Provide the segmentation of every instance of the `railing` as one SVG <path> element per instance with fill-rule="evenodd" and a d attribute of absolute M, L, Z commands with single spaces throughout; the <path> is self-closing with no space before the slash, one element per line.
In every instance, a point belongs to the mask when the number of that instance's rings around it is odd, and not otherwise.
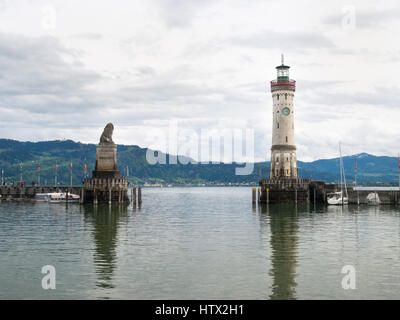
<path fill-rule="evenodd" d="M 84 181 L 84 187 L 96 187 L 101 186 L 99 187 L 110 186 L 120 186 L 127 187 L 129 184 L 129 180 L 124 178 L 103 179 L 101 178 L 86 178 Z"/>
<path fill-rule="evenodd" d="M 294 86 L 296 85 L 296 81 L 291 79 L 287 81 L 277 80 L 273 80 L 271 81 L 271 85 L 272 87 L 282 85 L 287 85 Z"/>
<path fill-rule="evenodd" d="M 259 184 L 260 186 L 264 186 L 277 187 L 278 189 L 290 187 L 297 187 L 308 188 L 309 184 L 311 183 L 311 179 L 296 178 L 292 178 L 288 177 L 287 178 L 275 179 L 264 179 L 260 180 Z"/>

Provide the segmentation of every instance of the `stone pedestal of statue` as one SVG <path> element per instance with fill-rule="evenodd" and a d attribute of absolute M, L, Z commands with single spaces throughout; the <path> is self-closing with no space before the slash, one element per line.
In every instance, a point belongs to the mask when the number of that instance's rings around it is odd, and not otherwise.
<path fill-rule="evenodd" d="M 122 178 L 121 174 L 117 168 L 117 146 L 113 143 L 101 143 L 96 146 L 96 162 L 95 169 L 93 172 L 93 178 L 106 179 L 115 179 Z"/>
<path fill-rule="evenodd" d="M 117 145 L 112 140 L 112 135 L 114 127 L 110 122 L 105 128 L 99 143 L 96 148 L 96 159 L 95 170 L 93 170 L 92 178 L 84 180 L 84 193 L 82 198 L 84 203 L 110 203 L 129 203 L 128 191 L 129 181 L 123 177 L 117 167 Z"/>

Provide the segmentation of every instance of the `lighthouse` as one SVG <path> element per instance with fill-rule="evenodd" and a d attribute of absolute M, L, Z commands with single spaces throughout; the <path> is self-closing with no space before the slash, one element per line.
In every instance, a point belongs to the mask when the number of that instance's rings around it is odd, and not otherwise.
<path fill-rule="evenodd" d="M 324 181 L 314 181 L 310 178 L 299 178 L 298 171 L 294 130 L 294 95 L 296 88 L 296 81 L 289 78 L 289 71 L 290 67 L 284 63 L 284 58 L 282 54 L 282 60 L 281 65 L 277 66 L 277 78 L 270 82 L 270 87 L 273 101 L 272 134 L 271 157 L 269 178 L 263 178 L 258 182 L 261 188 L 260 203 L 310 203 L 312 200 L 315 206 L 316 203 L 325 203 L 327 192 Z"/>
<path fill-rule="evenodd" d="M 284 57 L 282 54 L 282 64 L 276 67 L 277 71 L 277 78 L 271 81 L 271 90 L 273 102 L 272 144 L 271 148 L 270 179 L 298 179 L 298 174 L 295 139 L 294 130 L 294 95 L 296 87 L 296 81 L 289 78 L 289 72 L 290 66 L 284 65 Z"/>

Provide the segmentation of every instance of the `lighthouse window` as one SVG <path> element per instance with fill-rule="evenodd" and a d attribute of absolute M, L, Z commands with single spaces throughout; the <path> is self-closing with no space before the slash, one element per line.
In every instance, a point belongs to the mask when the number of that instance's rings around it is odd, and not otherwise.
<path fill-rule="evenodd" d="M 288 142 L 288 137 L 286 135 L 286 142 Z"/>
<path fill-rule="evenodd" d="M 289 170 L 286 170 L 288 176 L 289 173 Z"/>
<path fill-rule="evenodd" d="M 287 92 L 285 95 L 285 100 L 287 100 Z"/>
<path fill-rule="evenodd" d="M 277 94 L 277 100 L 279 100 L 279 94 Z"/>
<path fill-rule="evenodd" d="M 279 130 L 279 123 L 277 123 L 277 127 Z"/>

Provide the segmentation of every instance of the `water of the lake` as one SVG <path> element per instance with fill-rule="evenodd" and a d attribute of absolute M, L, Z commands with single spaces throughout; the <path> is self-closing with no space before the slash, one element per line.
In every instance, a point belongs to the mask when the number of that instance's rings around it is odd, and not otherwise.
<path fill-rule="evenodd" d="M 42 203 L 1 201 L 0 206 L 0 299 L 384 299 L 400 299 L 400 208 L 386 206 L 313 207 L 305 205 L 272 205 L 253 208 L 251 202 L 251 188 L 161 188 L 143 190 L 143 204 L 141 210 L 130 207 L 88 206 Z M 56 290 L 42 290 L 42 268 L 47 264 L 56 268 Z M 345 265 L 355 266 L 356 289 L 343 290 L 342 279 L 347 275 L 340 272 Z"/>

